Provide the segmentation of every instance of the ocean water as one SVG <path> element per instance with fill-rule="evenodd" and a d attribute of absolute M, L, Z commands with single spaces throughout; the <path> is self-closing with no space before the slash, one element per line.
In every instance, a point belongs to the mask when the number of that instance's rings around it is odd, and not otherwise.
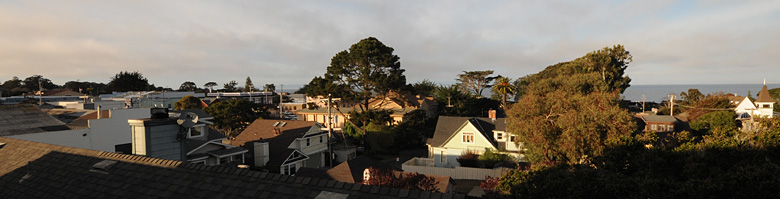
<path fill-rule="evenodd" d="M 746 96 L 750 92 L 753 97 L 757 97 L 758 93 L 764 84 L 702 84 L 700 85 L 632 85 L 624 91 L 623 96 L 624 99 L 634 101 L 642 101 L 642 95 L 644 94 L 646 98 L 646 101 L 651 101 L 658 102 L 668 100 L 670 94 L 674 94 L 678 99 L 681 92 L 686 92 L 691 88 L 699 89 L 700 92 L 705 95 L 707 94 L 719 92 L 735 94 L 742 96 Z M 776 88 L 780 87 L 780 84 L 767 84 L 768 89 Z"/>

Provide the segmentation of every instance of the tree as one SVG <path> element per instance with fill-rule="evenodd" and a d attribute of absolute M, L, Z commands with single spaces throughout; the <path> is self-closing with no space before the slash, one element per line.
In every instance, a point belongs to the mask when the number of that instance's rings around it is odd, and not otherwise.
<path fill-rule="evenodd" d="M 6 80 L 8 81 L 3 82 L 2 86 L 4 90 L 5 90 L 9 93 L 3 93 L 4 96 L 13 96 L 18 95 L 22 93 L 24 92 L 28 92 L 30 90 L 24 91 L 22 92 L 22 80 L 15 76 L 10 80 Z"/>
<path fill-rule="evenodd" d="M 422 96 L 432 96 L 433 92 L 435 91 L 437 87 L 436 84 L 426 79 L 412 85 L 413 91 L 413 93 Z"/>
<path fill-rule="evenodd" d="M 231 99 L 230 100 L 222 101 L 212 104 L 203 110 L 214 117 L 212 127 L 218 130 L 226 136 L 230 138 L 233 138 L 239 134 L 245 128 L 255 120 L 267 116 L 268 114 L 266 110 L 260 107 L 260 105 L 245 100 Z"/>
<path fill-rule="evenodd" d="M 496 83 L 492 88 L 493 92 L 496 93 L 500 94 L 502 97 L 502 107 L 506 109 L 507 108 L 506 103 L 508 94 L 509 95 L 510 95 L 514 94 L 515 90 L 515 89 L 514 85 L 510 82 L 513 81 L 509 78 L 505 77 L 498 77 L 496 81 Z"/>
<path fill-rule="evenodd" d="M 414 190 L 430 191 L 432 192 L 439 191 L 436 186 L 438 183 L 435 178 L 426 176 L 418 173 L 407 173 L 399 172 L 391 170 L 383 169 L 378 169 L 371 167 L 368 168 L 370 176 L 367 181 L 364 181 L 364 184 L 371 185 L 394 188 Z"/>
<path fill-rule="evenodd" d="M 196 97 L 195 97 L 191 95 L 187 95 L 174 103 L 175 107 L 174 111 L 175 110 L 198 109 L 202 109 L 203 108 L 202 101 Z"/>
<path fill-rule="evenodd" d="M 140 73 L 136 71 L 132 72 L 122 71 L 112 77 L 110 82 L 107 85 L 107 90 L 110 91 L 124 92 L 131 91 L 142 91 L 150 89 L 150 85 L 145 77 Z"/>
<path fill-rule="evenodd" d="M 725 129 L 736 129 L 736 123 L 735 118 L 738 116 L 732 111 L 716 111 L 714 112 L 710 112 L 703 115 L 690 123 L 690 126 L 692 130 L 696 131 L 700 134 L 709 134 L 710 130 L 718 128 Z"/>
<path fill-rule="evenodd" d="M 275 92 L 275 85 L 273 84 L 265 84 L 264 87 L 264 91 L 269 92 Z"/>
<path fill-rule="evenodd" d="M 524 78 L 524 82 L 533 78 L 526 87 L 524 96 L 519 100 L 517 104 L 508 110 L 508 131 L 516 134 L 528 149 L 527 158 L 534 162 L 561 162 L 571 164 L 581 164 L 589 162 L 593 157 L 603 154 L 605 149 L 620 143 L 636 129 L 633 117 L 628 111 L 618 106 L 620 94 L 627 86 L 621 83 L 628 80 L 613 81 L 612 77 L 622 77 L 622 73 L 604 75 L 603 71 L 592 69 L 608 67 L 597 64 L 612 64 L 606 61 L 592 62 L 593 57 L 606 57 L 610 60 L 617 59 L 626 55 L 620 55 L 616 58 L 609 58 L 614 49 L 607 49 L 594 52 L 570 62 L 549 66 L 541 72 Z"/>
<path fill-rule="evenodd" d="M 91 95 L 96 96 L 100 94 L 101 94 L 102 89 L 106 87 L 106 84 L 102 83 L 90 82 L 67 81 L 63 86 L 63 88 L 73 91 Z"/>
<path fill-rule="evenodd" d="M 212 91 L 213 93 L 213 87 L 219 85 L 215 82 L 206 82 L 208 83 L 204 84 L 204 87 L 208 87 L 209 89 L 210 94 Z"/>
<path fill-rule="evenodd" d="M 500 108 L 501 102 L 490 98 L 479 98 L 476 96 L 461 92 L 457 83 L 449 86 L 439 86 L 434 93 L 434 98 L 441 104 L 438 108 L 438 115 L 470 117 L 488 117 L 488 110 L 497 110 Z"/>
<path fill-rule="evenodd" d="M 406 79 L 403 74 L 404 70 L 400 68 L 399 56 L 393 54 L 394 49 L 385 45 L 376 38 L 370 37 L 353 44 L 348 50 L 339 52 L 332 58 L 330 66 L 327 67 L 327 71 L 324 76 L 325 82 L 313 82 L 315 81 L 321 81 L 315 77 L 309 85 L 321 83 L 334 85 L 315 86 L 312 88 L 326 88 L 326 90 L 315 89 L 311 91 L 312 96 L 333 94 L 334 97 L 340 97 L 344 101 L 348 103 L 359 102 L 362 111 L 369 109 L 368 102 L 375 94 L 384 94 L 391 90 L 398 90 L 406 85 Z"/>
<path fill-rule="evenodd" d="M 697 102 L 701 100 L 705 97 L 698 89 L 690 88 L 687 93 L 685 92 L 681 92 L 680 95 L 683 101 L 683 104 L 691 106 L 696 105 Z"/>
<path fill-rule="evenodd" d="M 247 77 L 245 81 L 244 91 L 247 92 L 251 92 L 249 91 L 253 90 L 254 86 L 251 79 L 249 78 L 251 77 Z"/>
<path fill-rule="evenodd" d="M 471 93 L 477 96 L 482 96 L 483 89 L 491 87 L 490 83 L 498 76 L 489 76 L 495 71 L 489 70 L 485 71 L 462 71 L 465 73 L 459 75 L 458 81 L 460 85 L 460 89 L 465 93 Z"/>
<path fill-rule="evenodd" d="M 233 92 L 237 90 L 236 86 L 237 84 L 237 82 L 233 80 L 232 79 L 229 83 L 225 83 L 223 86 L 224 90 L 227 92 Z"/>
<path fill-rule="evenodd" d="M 179 89 L 179 91 L 194 91 L 198 89 L 196 84 L 195 83 L 190 81 L 185 81 L 187 82 L 182 83 Z"/>
<path fill-rule="evenodd" d="M 59 86 L 52 83 L 49 79 L 45 78 L 40 75 L 34 75 L 29 77 L 28 77 L 23 80 L 22 83 L 24 87 L 25 88 L 31 91 L 36 91 L 41 90 L 41 88 L 45 90 L 50 90 L 55 88 Z"/>

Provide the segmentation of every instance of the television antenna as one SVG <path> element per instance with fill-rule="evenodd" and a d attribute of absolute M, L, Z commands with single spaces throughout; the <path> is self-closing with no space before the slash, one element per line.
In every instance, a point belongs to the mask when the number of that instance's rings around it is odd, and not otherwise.
<path fill-rule="evenodd" d="M 177 119 L 177 124 L 181 126 L 183 129 L 179 133 L 176 140 L 180 140 L 187 136 L 185 135 L 190 133 L 192 127 L 197 123 L 198 119 L 198 115 L 194 113 L 190 112 L 185 112 L 180 115 L 179 119 Z"/>

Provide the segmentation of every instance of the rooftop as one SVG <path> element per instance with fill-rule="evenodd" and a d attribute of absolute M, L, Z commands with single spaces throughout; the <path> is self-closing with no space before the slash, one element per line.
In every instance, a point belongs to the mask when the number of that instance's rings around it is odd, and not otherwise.
<path fill-rule="evenodd" d="M 326 196 L 335 196 L 343 198 L 464 198 L 465 195 L 445 194 L 347 183 L 324 179 L 291 176 L 231 167 L 184 163 L 178 161 L 166 160 L 126 154 L 120 154 L 46 144 L 0 137 L 0 143 L 6 143 L 0 150 L 0 157 L 4 157 L 0 164 L 0 194 L 5 198 L 154 198 L 158 197 L 205 198 L 322 198 Z"/>

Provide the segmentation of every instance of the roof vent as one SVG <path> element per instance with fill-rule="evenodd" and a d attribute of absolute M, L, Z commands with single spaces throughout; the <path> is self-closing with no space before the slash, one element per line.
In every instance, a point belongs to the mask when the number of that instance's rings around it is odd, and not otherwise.
<path fill-rule="evenodd" d="M 338 193 L 334 192 L 325 191 L 321 191 L 315 198 L 316 199 L 347 199 L 349 196 L 349 194 Z"/>
<path fill-rule="evenodd" d="M 168 109 L 164 108 L 151 108 L 150 111 L 151 115 L 151 119 L 160 119 L 167 118 L 169 117 L 168 113 Z"/>
<path fill-rule="evenodd" d="M 281 127 L 283 127 L 288 123 L 284 122 L 280 122 L 282 123 L 278 126 Z"/>
<path fill-rule="evenodd" d="M 104 160 L 94 164 L 90 170 L 92 172 L 100 173 L 104 174 L 108 174 L 108 169 L 109 169 L 114 166 L 117 162 L 118 161 L 110 160 Z"/>

